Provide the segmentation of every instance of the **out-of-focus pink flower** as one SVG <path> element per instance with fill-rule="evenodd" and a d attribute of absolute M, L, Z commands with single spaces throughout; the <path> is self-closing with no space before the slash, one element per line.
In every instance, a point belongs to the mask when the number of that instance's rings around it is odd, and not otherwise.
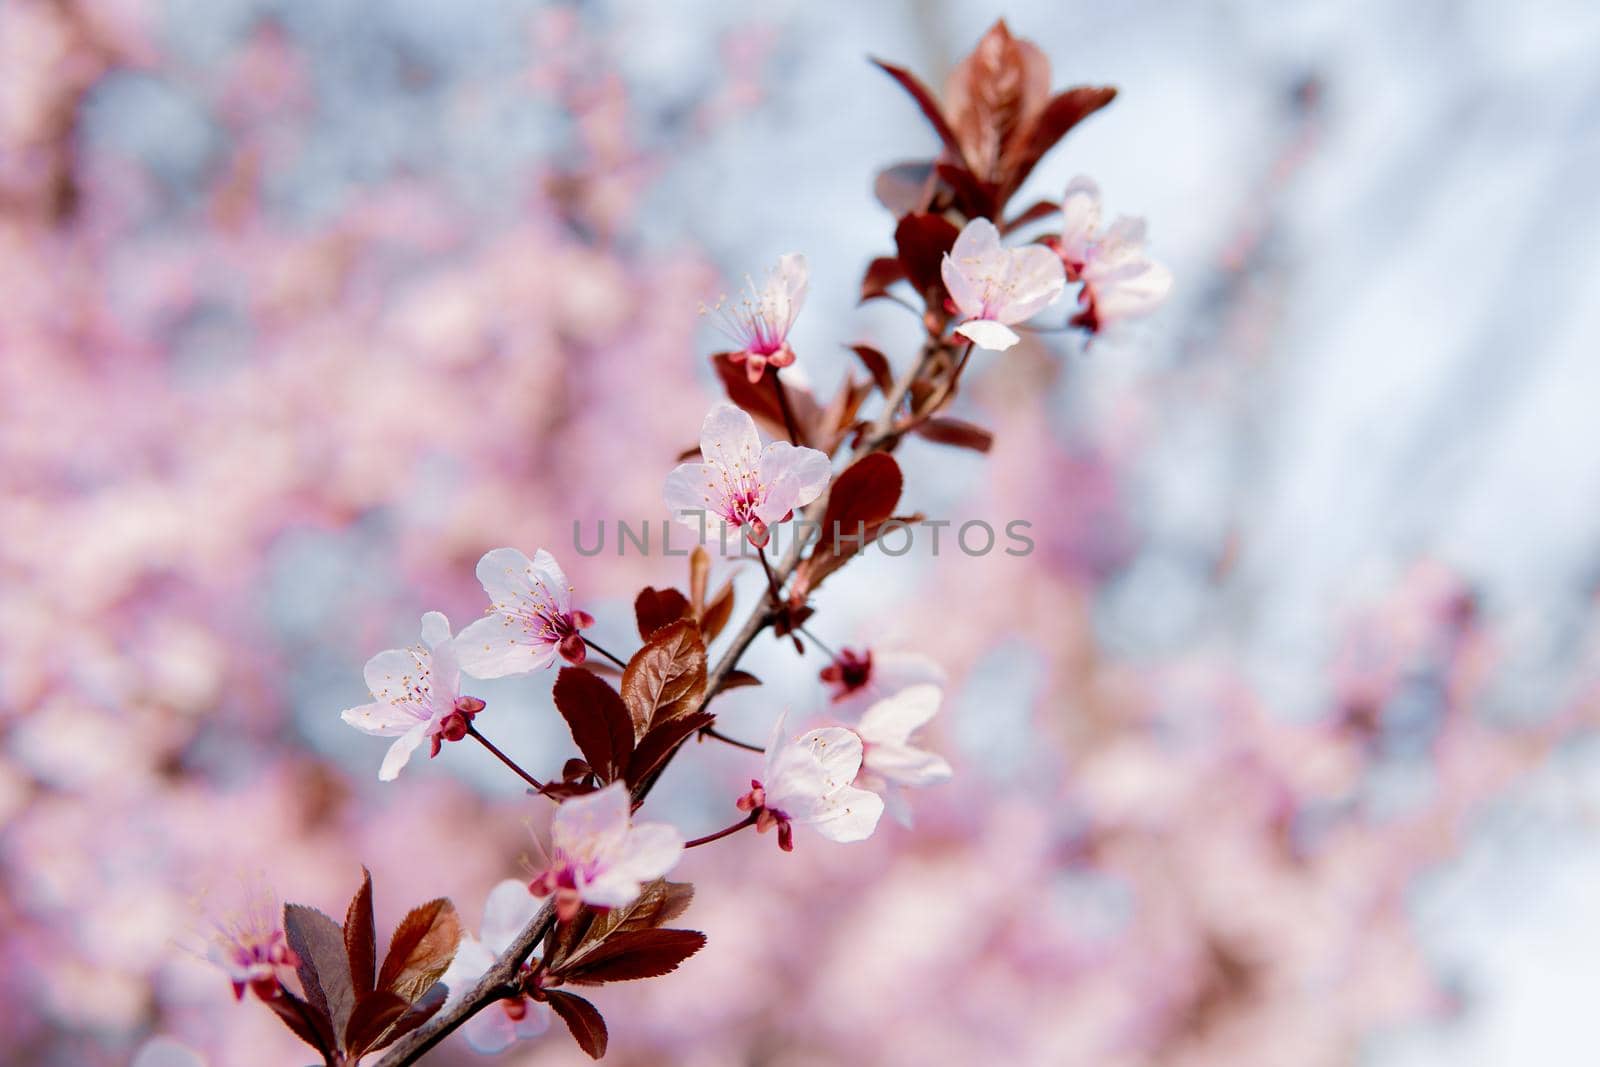
<path fill-rule="evenodd" d="M 600 908 L 620 907 L 636 899 L 643 883 L 663 876 L 675 865 L 685 846 L 678 830 L 665 823 L 631 823 L 629 791 L 619 781 L 593 793 L 568 799 L 559 806 L 551 824 L 552 865 L 532 882 L 529 890 L 542 898 L 555 893 L 558 917 L 564 921 L 574 917 L 581 902 Z"/>
<path fill-rule="evenodd" d="M 1011 249 L 1003 247 L 998 229 L 987 219 L 977 218 L 968 222 L 941 263 L 941 276 L 957 309 L 968 319 L 954 330 L 986 350 L 1005 351 L 1021 340 L 1011 326 L 1024 321 L 1053 303 L 1065 289 L 1066 279 L 1059 259 L 1048 249 L 1034 245 Z"/>
<path fill-rule="evenodd" d="M 1062 204 L 1063 226 L 1060 236 L 1048 242 L 1060 258 L 1070 281 L 1084 283 L 1079 298 L 1081 308 L 1072 322 L 1097 333 L 1115 321 L 1149 314 L 1165 300 L 1172 286 L 1172 272 L 1147 256 L 1144 220 L 1122 215 L 1101 232 L 1101 193 L 1096 183 L 1081 175 L 1069 183 Z"/>
<path fill-rule="evenodd" d="M 911 743 L 912 736 L 932 719 L 941 704 L 942 692 L 938 686 L 926 684 L 912 686 L 869 707 L 854 729 L 862 744 L 864 758 L 854 784 L 882 796 L 888 809 L 902 825 L 911 825 L 910 807 L 901 792 L 902 787 L 922 787 L 947 781 L 954 775 L 950 765 L 942 756 L 914 747 Z"/>
<path fill-rule="evenodd" d="M 842 843 L 864 840 L 872 835 L 885 807 L 881 797 L 852 784 L 862 768 L 863 742 L 854 732 L 838 726 L 812 730 L 791 739 L 786 732 L 787 715 L 780 716 L 767 747 L 763 779 L 752 781 L 752 790 L 738 801 L 739 810 L 755 813 L 758 833 L 777 827 L 780 847 L 792 852 L 792 823 L 808 824 L 827 839 Z"/>
<path fill-rule="evenodd" d="M 768 363 L 775 368 L 787 367 L 795 361 L 795 355 L 786 338 L 803 305 L 808 285 L 808 269 L 804 255 L 792 253 L 781 256 L 776 267 L 769 271 L 765 284 L 758 289 L 753 279 L 746 277 L 746 291 L 736 304 L 720 303 L 715 310 L 722 319 L 718 327 L 740 347 L 728 356 L 734 362 L 744 362 L 749 382 L 760 382 Z"/>
<path fill-rule="evenodd" d="M 858 652 L 849 648 L 842 648 L 836 659 L 819 672 L 820 680 L 833 687 L 832 700 L 841 713 L 864 709 L 911 686 L 926 684 L 941 687 L 947 683 L 946 674 L 936 661 L 920 653 L 872 650 L 868 648 Z"/>
<path fill-rule="evenodd" d="M 449 991 L 448 1005 L 455 1005 L 470 991 L 536 915 L 540 904 L 523 882 L 510 878 L 496 885 L 486 899 L 479 937 L 463 935 L 451 964 L 441 977 Z M 473 1015 L 463 1027 L 463 1034 L 475 1050 L 487 1054 L 502 1051 L 519 1040 L 541 1036 L 549 1026 L 551 1009 L 524 996 L 502 1000 Z"/>
<path fill-rule="evenodd" d="M 514 548 L 497 548 L 486 553 L 477 564 L 476 574 L 492 603 L 487 616 L 467 626 L 456 641 L 463 670 L 478 678 L 493 678 L 545 669 L 559 654 L 568 662 L 581 665 L 586 659 L 586 647 L 579 631 L 595 624 L 589 613 L 572 609 L 572 591 L 561 568 L 551 553 L 540 548 L 532 560 Z"/>
<path fill-rule="evenodd" d="M 437 755 L 443 740 L 460 740 L 472 718 L 485 707 L 481 700 L 459 694 L 460 668 L 447 617 L 431 611 L 422 617 L 421 635 L 426 647 L 387 650 L 372 657 L 365 666 L 364 676 L 375 702 L 343 711 L 342 720 L 366 734 L 396 738 L 380 766 L 379 779 L 393 781 L 425 738 L 432 742 L 430 757 Z"/>
<path fill-rule="evenodd" d="M 667 476 L 664 492 L 665 502 L 676 518 L 693 528 L 693 516 L 703 514 L 726 527 L 744 528 L 752 545 L 766 545 L 770 524 L 785 521 L 795 509 L 810 503 L 825 489 L 831 476 L 831 462 L 823 452 L 777 440 L 762 448 L 753 418 L 736 406 L 725 402 L 714 405 L 703 422 L 699 444 L 704 462 L 681 464 Z"/>
<path fill-rule="evenodd" d="M 288 944 L 277 903 L 270 893 L 258 888 L 249 891 L 241 908 L 235 913 L 213 920 L 206 957 L 223 970 L 231 982 L 236 999 L 242 999 L 247 988 L 263 999 L 273 999 L 279 993 L 284 973 L 298 966 L 298 959 Z"/>

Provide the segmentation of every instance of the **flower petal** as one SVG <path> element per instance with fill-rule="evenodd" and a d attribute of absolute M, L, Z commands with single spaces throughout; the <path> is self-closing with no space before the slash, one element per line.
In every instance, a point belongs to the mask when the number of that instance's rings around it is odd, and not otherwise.
<path fill-rule="evenodd" d="M 463 1035 L 474 1050 L 486 1054 L 498 1053 L 514 1044 L 518 1038 L 517 1024 L 498 1002 L 488 1006 L 471 1016 L 462 1027 Z"/>
<path fill-rule="evenodd" d="M 494 678 L 540 670 L 549 666 L 556 656 L 556 644 L 533 642 L 517 621 L 499 614 L 492 614 L 476 621 L 464 629 L 455 639 L 453 652 L 462 669 L 476 678 Z"/>
<path fill-rule="evenodd" d="M 910 687 L 872 705 L 862 716 L 857 727 L 857 733 L 870 745 L 898 745 L 906 743 L 915 731 L 932 719 L 939 709 L 942 693 L 938 686 L 928 684 Z"/>
<path fill-rule="evenodd" d="M 757 470 L 760 451 L 760 441 L 753 418 L 747 413 L 730 403 L 720 402 L 711 408 L 703 422 L 700 439 L 702 456 L 704 461 L 736 477 L 743 473 L 753 473 Z"/>
<path fill-rule="evenodd" d="M 846 785 L 829 796 L 824 806 L 809 821 L 819 834 L 832 841 L 846 843 L 864 840 L 872 835 L 884 811 L 884 801 L 877 794 Z"/>
<path fill-rule="evenodd" d="M 621 846 L 628 832 L 631 804 L 626 787 L 619 780 L 595 792 L 567 799 L 559 805 L 551 824 L 552 842 L 555 848 L 575 857 L 589 858 L 610 853 Z"/>
<path fill-rule="evenodd" d="M 427 735 L 428 723 L 424 722 L 394 740 L 386 754 L 379 771 L 379 781 L 392 781 L 397 777 L 400 771 L 409 761 L 412 754 Z"/>
<path fill-rule="evenodd" d="M 971 340 L 980 348 L 992 351 L 1004 351 L 1015 345 L 1020 339 L 1018 334 L 1005 325 L 993 320 L 975 319 L 957 326 L 954 332 Z"/>
<path fill-rule="evenodd" d="M 459 1003 L 493 965 L 497 954 L 478 940 L 465 933 L 461 938 L 452 961 L 440 978 L 448 988 L 447 1004 L 452 1006 Z M 527 895 L 526 886 L 522 885 L 523 893 Z"/>
<path fill-rule="evenodd" d="M 393 704 L 386 701 L 378 701 L 346 710 L 341 713 L 341 719 L 347 724 L 368 735 L 393 737 L 406 733 L 423 721 L 405 706 Z"/>
<path fill-rule="evenodd" d="M 1004 299 L 996 317 L 1008 325 L 1025 321 L 1055 301 L 1065 289 L 1066 281 L 1065 270 L 1058 253 L 1039 245 L 1028 245 L 1008 252 L 1003 283 Z"/>
<path fill-rule="evenodd" d="M 431 650 L 440 644 L 451 640 L 451 634 L 450 625 L 446 616 L 439 612 L 433 611 L 425 614 L 421 621 L 421 635 L 424 642 Z"/>
<path fill-rule="evenodd" d="M 695 529 L 699 528 L 699 513 L 704 511 L 709 522 L 728 513 L 729 509 L 719 469 L 709 464 L 688 462 L 681 464 L 668 474 L 663 491 L 664 500 L 672 518 Z"/>
<path fill-rule="evenodd" d="M 761 483 L 770 485 L 785 480 L 792 486 L 790 508 L 803 507 L 817 498 L 827 487 L 832 476 L 832 465 L 827 455 L 819 450 L 795 445 L 785 441 L 773 441 L 763 450 L 759 462 L 759 475 Z M 761 514 L 763 521 L 774 521 Z"/>
<path fill-rule="evenodd" d="M 902 744 L 872 744 L 867 749 L 863 766 L 889 783 L 913 787 L 920 787 L 937 784 L 950 780 L 954 772 L 946 760 L 936 754 Z"/>
<path fill-rule="evenodd" d="M 414 700 L 414 688 L 419 684 L 426 683 L 431 672 L 431 662 L 413 649 L 390 649 L 374 655 L 364 666 L 364 680 L 370 692 L 377 700 L 400 703 Z"/>

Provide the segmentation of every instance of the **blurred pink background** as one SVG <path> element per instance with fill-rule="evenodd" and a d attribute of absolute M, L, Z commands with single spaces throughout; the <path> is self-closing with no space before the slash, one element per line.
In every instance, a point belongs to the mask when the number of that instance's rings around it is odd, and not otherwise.
<path fill-rule="evenodd" d="M 867 558 L 829 583 L 813 628 L 832 643 L 914 649 L 939 659 L 953 679 L 935 734 L 957 780 L 916 797 L 917 823 L 851 847 L 742 835 L 684 860 L 709 946 L 672 977 L 599 991 L 616 1064 L 1064 1064 L 1250 1067 L 1566 1062 L 1589 1024 L 1573 996 L 1600 981 L 1600 922 L 1573 909 L 1600 869 L 1564 858 L 1593 852 L 1594 534 L 1600 525 L 1591 320 L 1572 278 L 1592 277 L 1597 195 L 1561 177 L 1594 155 L 1593 14 L 1537 3 L 1510 29 L 1487 3 L 1442 13 L 1141 3 L 1101 9 L 1039 2 L 1006 13 L 1053 57 L 1059 82 L 1112 82 L 1124 95 L 1055 153 L 1031 181 L 1052 196 L 1079 170 L 1099 178 L 1113 210 L 1146 215 L 1178 288 L 1157 319 L 1094 342 L 1049 335 L 977 367 L 960 412 L 998 432 L 990 457 L 910 442 L 906 504 L 940 519 L 1033 522 L 1036 553 Z M 861 267 L 890 244 L 893 221 L 870 197 L 875 170 L 933 147 L 911 107 L 863 55 L 903 61 L 936 81 L 997 13 L 982 4 L 778 5 L 755 16 L 716 5 L 305 4 L 8 0 L 0 9 L 0 994 L 0 1061 L 46 1067 L 126 1063 L 151 1035 L 167 1035 L 230 1067 L 302 1062 L 289 1032 L 186 950 L 209 907 L 260 874 L 280 897 L 338 911 L 369 865 L 382 927 L 424 898 L 450 894 L 474 929 L 489 886 L 519 874 L 544 810 L 483 753 L 458 745 L 380 787 L 381 744 L 340 724 L 371 652 L 412 640 L 425 609 L 463 624 L 483 610 L 472 564 L 496 544 L 556 552 L 608 645 L 632 647 L 630 600 L 641 584 L 683 584 L 683 560 L 572 551 L 573 521 L 659 518 L 660 485 L 717 392 L 703 358 L 718 345 L 696 310 L 785 250 L 811 257 L 813 296 L 795 336 L 803 375 L 830 393 L 852 341 L 871 340 L 903 366 L 918 332 L 896 308 L 853 309 Z M 703 745 L 676 762 L 649 808 L 693 835 L 722 826 L 752 758 Z M 569 753 L 545 675 L 484 684 L 486 733 L 547 774 Z M 748 664 L 767 684 L 726 697 L 728 731 L 759 740 L 779 709 L 822 710 L 817 660 L 763 638 Z M 520 1065 L 588 1062 L 555 1031 L 499 1058 Z M 482 1062 L 456 1038 L 428 1062 Z"/>

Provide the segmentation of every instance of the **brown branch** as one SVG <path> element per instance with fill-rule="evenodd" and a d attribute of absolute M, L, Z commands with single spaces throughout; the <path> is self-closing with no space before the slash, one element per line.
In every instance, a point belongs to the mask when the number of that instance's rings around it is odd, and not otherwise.
<path fill-rule="evenodd" d="M 376 1067 L 405 1067 L 416 1062 L 475 1013 L 515 992 L 521 967 L 550 929 L 555 918 L 552 898 L 478 983 L 455 1007 L 442 1010 L 434 1018 L 398 1042 L 377 1062 Z M 892 449 L 903 431 L 893 428 L 898 410 L 910 388 L 936 354 L 950 346 L 945 341 L 932 337 L 924 346 L 916 364 L 896 383 L 879 415 L 852 454 L 852 460 L 887 447 Z M 772 621 L 771 607 L 764 601 L 752 612 L 719 661 L 708 674 L 704 696 L 696 711 L 704 711 L 760 632 Z M 787 552 L 774 569 L 773 577 L 780 588 L 800 563 L 804 538 L 794 538 Z M 806 509 L 806 519 L 819 522 L 825 511 L 828 494 L 824 493 Z"/>

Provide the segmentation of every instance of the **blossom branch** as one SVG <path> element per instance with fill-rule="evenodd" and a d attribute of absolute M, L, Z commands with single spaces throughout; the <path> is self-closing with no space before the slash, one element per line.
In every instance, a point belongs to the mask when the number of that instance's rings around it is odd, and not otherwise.
<path fill-rule="evenodd" d="M 466 734 L 476 740 L 502 763 L 520 777 L 536 791 L 542 791 L 546 786 L 531 775 L 483 735 L 473 726 L 469 723 L 465 728 Z"/>

